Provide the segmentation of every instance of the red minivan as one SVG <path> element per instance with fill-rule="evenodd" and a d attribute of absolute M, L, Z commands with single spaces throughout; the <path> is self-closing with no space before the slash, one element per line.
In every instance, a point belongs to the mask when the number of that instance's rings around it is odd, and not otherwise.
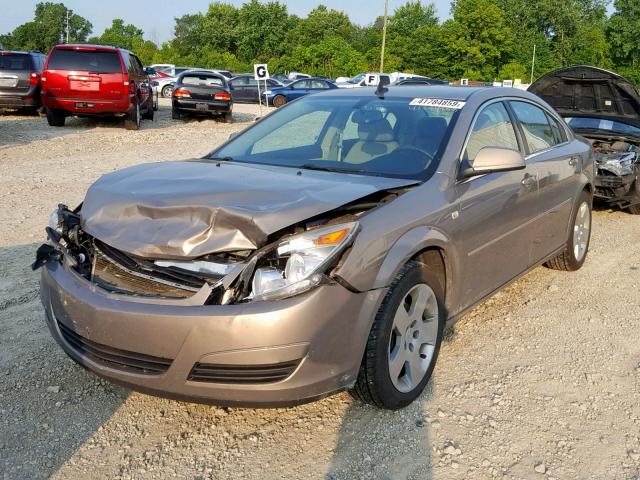
<path fill-rule="evenodd" d="M 141 118 L 153 120 L 154 112 L 157 107 L 149 78 L 137 56 L 128 50 L 110 46 L 75 44 L 55 45 L 47 57 L 42 76 L 41 100 L 46 110 L 48 123 L 52 126 L 64 126 L 66 116 L 121 116 L 125 118 L 125 128 L 133 130 L 139 129 Z"/>

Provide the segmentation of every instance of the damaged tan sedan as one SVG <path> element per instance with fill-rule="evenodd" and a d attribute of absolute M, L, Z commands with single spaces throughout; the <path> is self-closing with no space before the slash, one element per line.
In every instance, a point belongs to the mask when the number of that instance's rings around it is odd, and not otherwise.
<path fill-rule="evenodd" d="M 168 397 L 222 405 L 263 407 L 299 404 L 346 390 L 363 401 L 391 410 L 406 406 L 421 394 L 433 371 L 445 326 L 529 270 L 543 263 L 555 269 L 576 270 L 584 263 L 589 245 L 593 188 L 593 155 L 589 146 L 575 136 L 553 109 L 531 93 L 501 88 L 395 87 L 336 91 L 304 97 L 263 118 L 203 159 L 139 165 L 107 174 L 90 187 L 83 203 L 72 211 L 62 205 L 53 213 L 47 232 L 50 241 L 39 249 L 34 268 L 42 267 L 41 294 L 51 334 L 72 359 L 101 376 L 140 391 Z"/>

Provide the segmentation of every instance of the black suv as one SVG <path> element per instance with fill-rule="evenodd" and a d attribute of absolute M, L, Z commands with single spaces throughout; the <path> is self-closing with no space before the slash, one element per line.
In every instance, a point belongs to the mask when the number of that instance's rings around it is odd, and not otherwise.
<path fill-rule="evenodd" d="M 46 56 L 40 52 L 6 51 L 0 50 L 0 108 L 23 108 L 37 110 L 40 106 L 41 75 Z"/>

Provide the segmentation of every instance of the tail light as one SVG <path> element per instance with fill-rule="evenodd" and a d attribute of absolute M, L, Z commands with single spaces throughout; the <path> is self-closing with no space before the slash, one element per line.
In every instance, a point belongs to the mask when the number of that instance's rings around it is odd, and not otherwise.
<path fill-rule="evenodd" d="M 30 73 L 29 81 L 30 85 L 37 85 L 40 81 L 40 74 L 37 72 L 34 71 Z"/>
<path fill-rule="evenodd" d="M 224 92 L 222 93 L 217 93 L 214 95 L 214 99 L 217 100 L 227 101 L 231 100 L 231 97 L 229 93 Z"/>
<path fill-rule="evenodd" d="M 191 96 L 190 92 L 188 90 L 179 88 L 173 91 L 173 96 L 181 98 L 190 98 Z"/>
<path fill-rule="evenodd" d="M 131 82 L 130 83 L 128 74 L 125 74 L 123 83 L 125 87 L 128 87 L 129 94 L 134 94 L 136 93 L 136 89 L 135 84 L 134 82 Z"/>

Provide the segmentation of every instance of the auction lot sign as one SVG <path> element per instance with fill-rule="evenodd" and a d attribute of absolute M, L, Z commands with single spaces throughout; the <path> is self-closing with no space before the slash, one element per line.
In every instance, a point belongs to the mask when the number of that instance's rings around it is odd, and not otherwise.
<path fill-rule="evenodd" d="M 254 64 L 254 78 L 257 80 L 266 80 L 270 78 L 267 64 Z"/>

